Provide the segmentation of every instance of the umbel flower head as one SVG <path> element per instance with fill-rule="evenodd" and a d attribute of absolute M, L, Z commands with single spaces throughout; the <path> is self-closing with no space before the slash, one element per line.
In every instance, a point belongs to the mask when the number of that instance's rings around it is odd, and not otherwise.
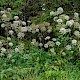
<path fill-rule="evenodd" d="M 67 45 L 66 48 L 67 50 L 71 50 L 71 45 Z"/>
<path fill-rule="evenodd" d="M 20 32 L 17 34 L 18 38 L 22 38 L 20 39 L 24 38 L 25 34 L 21 32 Z"/>
<path fill-rule="evenodd" d="M 50 38 L 50 36 L 48 36 L 44 39 L 47 40 L 51 39 Z"/>
<path fill-rule="evenodd" d="M 4 14 L 3 13 L 2 18 L 7 18 L 7 16 L 8 15 Z"/>
<path fill-rule="evenodd" d="M 57 21 L 58 23 L 62 23 L 63 22 L 62 19 L 58 19 Z"/>
<path fill-rule="evenodd" d="M 1 11 L 0 12 L 1 14 L 5 14 L 5 10 Z"/>
<path fill-rule="evenodd" d="M 74 24 L 74 20 L 69 20 L 71 21 L 67 21 L 66 24 L 66 25 L 70 27 Z"/>
<path fill-rule="evenodd" d="M 58 41 L 56 41 L 56 45 L 59 46 L 61 43 Z"/>
<path fill-rule="evenodd" d="M 59 32 L 61 32 L 61 34 L 66 34 L 66 29 L 65 28 L 61 28 Z"/>
<path fill-rule="evenodd" d="M 21 32 L 27 32 L 27 27 L 21 27 Z"/>
<path fill-rule="evenodd" d="M 11 11 L 11 8 L 7 8 L 8 11 Z"/>
<path fill-rule="evenodd" d="M 74 30 L 74 35 L 79 38 L 80 38 L 80 32 L 76 30 L 75 32 Z"/>
<path fill-rule="evenodd" d="M 1 49 L 1 53 L 5 53 L 6 51 L 6 50 L 3 46 Z"/>
<path fill-rule="evenodd" d="M 6 40 L 11 41 L 11 38 L 9 37 L 6 38 L 8 39 Z"/>
<path fill-rule="evenodd" d="M 52 41 L 48 41 L 47 43 L 49 47 L 53 47 L 54 46 L 54 42 Z"/>
<path fill-rule="evenodd" d="M 9 46 L 11 46 L 12 48 L 13 44 L 12 41 L 11 43 L 10 41 Z"/>
<path fill-rule="evenodd" d="M 72 41 L 72 45 L 77 45 L 77 40 L 73 39 Z"/>
<path fill-rule="evenodd" d="M 44 48 L 48 48 L 48 44 L 44 44 Z"/>
<path fill-rule="evenodd" d="M 20 18 L 18 16 L 14 16 L 14 20 L 18 20 Z"/>
<path fill-rule="evenodd" d="M 51 11 L 50 14 L 50 16 L 55 16 L 55 12 L 53 11 Z"/>
<path fill-rule="evenodd" d="M 1 25 L 2 29 L 3 28 L 6 26 L 3 22 Z"/>
<path fill-rule="evenodd" d="M 39 46 L 42 47 L 44 45 L 41 43 L 39 43 Z"/>
<path fill-rule="evenodd" d="M 57 10 L 58 15 L 59 14 L 63 13 L 63 8 L 61 7 L 60 6 Z"/>
<path fill-rule="evenodd" d="M 15 48 L 15 52 L 19 52 L 19 48 Z"/>
<path fill-rule="evenodd" d="M 11 35 L 15 32 L 13 30 L 9 30 L 9 34 Z"/>
<path fill-rule="evenodd" d="M 26 22 L 24 21 L 22 21 L 22 25 L 26 26 Z"/>
<path fill-rule="evenodd" d="M 74 14 L 74 20 L 77 21 L 79 20 L 79 15 L 76 11 Z"/>

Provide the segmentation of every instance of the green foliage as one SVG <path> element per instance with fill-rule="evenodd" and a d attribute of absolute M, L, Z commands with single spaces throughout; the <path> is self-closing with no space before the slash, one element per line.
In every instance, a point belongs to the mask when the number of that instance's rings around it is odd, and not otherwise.
<path fill-rule="evenodd" d="M 33 80 L 31 79 L 38 80 L 55 80 L 53 79 L 62 80 L 66 80 L 70 79 L 75 80 L 79 80 L 80 73 L 78 64 L 79 62 L 75 65 L 73 65 L 70 61 L 69 63 L 66 59 L 65 61 L 65 58 L 61 58 L 57 53 L 57 56 L 52 55 L 51 56 L 49 52 L 45 52 L 45 51 L 34 46 L 29 47 L 31 48 L 27 47 L 28 45 L 30 44 L 26 44 L 25 46 L 25 50 L 27 48 L 27 50 L 25 53 L 24 50 L 22 54 L 18 53 L 12 53 L 12 57 L 9 59 L 5 57 L 1 59 L 0 57 L 0 80 L 4 80 L 6 79 L 13 80 L 11 79 L 16 80 L 20 80 L 24 79 Z M 24 55 L 26 56 L 23 56 Z"/>
<path fill-rule="evenodd" d="M 23 0 L 0 0 L 0 6 L 1 4 L 0 9 L 1 9 L 5 8 L 10 7 L 14 9 L 25 5 L 25 1 Z"/>

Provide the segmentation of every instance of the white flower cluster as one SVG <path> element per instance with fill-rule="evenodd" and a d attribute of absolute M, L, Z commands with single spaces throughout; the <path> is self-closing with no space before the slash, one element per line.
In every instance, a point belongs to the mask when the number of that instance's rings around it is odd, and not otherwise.
<path fill-rule="evenodd" d="M 11 58 L 12 57 L 12 53 L 17 52 L 18 53 L 22 53 L 24 48 L 24 44 L 22 43 L 18 43 L 20 44 L 15 47 L 17 48 L 13 48 L 14 44 L 15 43 L 11 42 L 11 38 L 9 37 L 8 36 L 6 41 L 4 40 L 0 40 L 0 57 L 4 57 L 6 54 L 7 58 Z"/>
<path fill-rule="evenodd" d="M 3 40 L 0 40 L 0 57 L 3 57 L 8 51 L 7 49 L 9 49 L 9 51 L 10 51 L 11 47 L 13 46 L 13 43 L 9 41 L 7 43 Z M 7 47 L 10 47 L 10 49 L 9 48 Z M 6 47 L 5 48 L 5 46 L 6 46 Z M 7 56 L 8 56 L 8 55 L 7 54 Z"/>
<path fill-rule="evenodd" d="M 66 25 L 70 27 L 74 24 L 74 20 L 70 20 L 66 22 Z"/>
<path fill-rule="evenodd" d="M 79 15 L 76 11 L 74 14 L 74 20 L 77 21 L 79 20 Z"/>
<path fill-rule="evenodd" d="M 50 13 L 50 16 L 55 16 L 63 13 L 63 9 L 64 8 L 60 7 L 56 10 L 58 11 L 53 12 L 55 11 L 51 11 Z"/>
<path fill-rule="evenodd" d="M 15 37 L 22 39 L 24 39 L 26 36 L 26 40 L 28 37 L 31 41 L 32 38 L 32 40 L 31 44 L 36 46 L 43 47 L 46 49 L 50 49 L 50 52 L 56 54 L 55 47 L 62 47 L 60 46 L 65 45 L 64 48 L 69 51 L 71 50 L 73 46 L 78 46 L 79 48 L 78 44 L 78 40 L 76 40 L 80 38 L 80 25 L 78 21 L 79 21 L 79 14 L 75 12 L 74 14 L 74 18 L 71 18 L 67 15 L 62 13 L 64 12 L 62 7 L 59 7 L 56 12 L 52 11 L 50 13 L 50 17 L 52 17 L 54 21 L 53 24 L 49 23 L 50 22 L 45 22 L 45 21 L 41 23 L 37 24 L 35 24 L 33 23 L 27 26 L 27 23 L 26 22 L 19 19 L 19 16 L 14 16 L 13 22 L 9 22 L 10 19 L 7 16 L 7 12 L 10 13 L 11 11 L 10 7 L 9 9 L 8 7 L 7 11 L 1 11 L 3 23 L 1 25 L 1 29 L 2 27 L 5 31 L 6 30 L 8 45 L 9 47 L 13 47 L 15 45 L 11 42 L 13 37 L 17 38 Z M 19 52 L 19 54 L 22 50 L 23 48 L 22 46 L 24 45 L 20 44 L 22 45 L 16 46 L 15 51 L 15 52 Z M 5 53 L 6 52 L 6 48 L 3 46 L 3 42 L 0 42 L 1 53 Z M 68 38 L 65 36 L 68 36 L 69 43 L 68 45 L 68 41 L 65 42 L 67 43 L 66 46 L 64 43 L 62 44 L 63 41 L 64 42 L 66 39 L 64 38 Z M 65 55 L 66 55 L 66 54 L 64 51 L 60 54 Z M 26 21 L 29 23 L 31 23 L 31 21 Z M 59 39 L 60 37 L 63 39 Z M 11 57 L 10 53 L 9 56 L 10 57 Z M 61 40 L 64 40 L 62 41 L 61 43 Z M 60 36 L 64 36 L 62 37 Z"/>

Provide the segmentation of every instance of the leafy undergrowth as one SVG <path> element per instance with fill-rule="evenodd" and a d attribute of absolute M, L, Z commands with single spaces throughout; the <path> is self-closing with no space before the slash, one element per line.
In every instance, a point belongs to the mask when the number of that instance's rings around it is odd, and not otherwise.
<path fill-rule="evenodd" d="M 6 4 L 5 5 L 6 1 L 1 0 L 1 2 L 4 6 L 2 9 L 1 7 L 0 15 L 1 19 L 0 20 L 0 36 L 1 34 L 0 39 L 0 80 L 80 80 L 80 18 L 79 13 L 75 12 L 76 10 L 73 11 L 72 9 L 71 14 L 73 15 L 69 15 L 66 8 L 66 12 L 65 11 L 65 8 L 64 10 L 61 5 L 60 7 L 59 5 L 52 9 L 47 8 L 48 6 L 46 5 L 50 5 L 52 1 L 50 3 L 46 3 L 43 1 L 39 1 L 41 2 L 39 7 L 37 3 L 33 8 L 33 6 L 37 0 L 30 0 L 26 1 L 20 0 L 14 1 L 10 3 Z M 6 8 L 8 4 L 14 6 L 9 8 L 6 9 Z M 21 8 L 22 12 L 20 10 L 16 10 L 18 9 L 17 7 Z M 74 9 L 76 8 L 74 3 Z M 30 13 L 31 14 L 26 13 L 26 11 Z M 15 9 L 13 8 L 17 8 L 17 9 Z M 67 14 L 65 14 L 65 13 L 67 12 Z M 2 37 L 2 36 L 4 36 L 6 37 Z M 56 10 L 54 9 L 57 8 Z"/>
<path fill-rule="evenodd" d="M 25 43 L 25 47 L 23 51 L 21 52 L 23 53 L 16 52 L 10 53 L 13 55 L 10 58 L 6 56 L 7 54 L 3 57 L 0 57 L 0 80 L 80 80 L 80 66 L 79 68 L 80 62 L 78 58 L 77 60 L 71 59 L 67 59 L 67 57 L 65 56 L 63 56 L 60 54 L 53 55 L 55 54 L 48 52 L 50 51 L 46 52 L 44 49 L 40 49 L 37 47 L 30 45 L 28 41 L 22 41 L 19 43 Z M 7 40 L 3 37 L 0 37 L 0 39 Z M 18 44 L 18 43 L 16 40 L 15 42 Z M 11 41 L 14 42 L 14 40 Z"/>

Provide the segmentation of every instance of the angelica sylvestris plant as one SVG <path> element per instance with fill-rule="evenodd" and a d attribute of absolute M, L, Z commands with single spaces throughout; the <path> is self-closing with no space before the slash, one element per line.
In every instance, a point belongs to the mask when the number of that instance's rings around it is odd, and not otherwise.
<path fill-rule="evenodd" d="M 9 16 L 11 11 L 11 10 L 9 7 L 7 10 L 1 11 L 2 19 L 3 23 L 1 24 L 1 28 L 2 28 L 6 31 L 7 37 L 16 38 L 23 39 L 25 38 L 26 39 L 30 40 L 32 45 L 37 46 L 41 47 L 39 48 L 44 48 L 51 52 L 52 53 L 56 54 L 57 53 L 61 53 L 59 54 L 65 55 L 69 53 L 74 53 L 76 49 L 77 54 L 78 53 L 80 52 L 80 30 L 79 15 L 76 11 L 74 14 L 72 19 L 69 15 L 64 14 L 64 11 L 62 7 L 60 7 L 56 10 L 58 11 L 51 11 L 49 14 L 50 17 L 53 18 L 53 21 L 51 21 L 52 23 L 47 22 L 45 21 L 41 23 L 37 24 L 38 23 L 32 23 L 32 24 L 27 26 L 25 21 L 20 20 L 18 16 L 14 16 L 14 18 L 11 22 L 10 20 L 8 16 Z M 13 46 L 13 44 L 11 43 L 8 44 L 11 46 Z M 18 51 L 18 48 L 14 49 L 17 51 Z M 6 50 L 2 48 L 4 51 Z M 11 38 L 7 38 L 9 39 Z M 9 15 L 8 14 L 9 12 Z"/>
<path fill-rule="evenodd" d="M 10 20 L 10 16 L 12 16 L 11 13 L 11 8 L 6 9 L 8 10 L 1 11 L 1 15 L 2 17 L 1 16 L 2 20 L 1 28 L 3 28 L 6 32 L 4 33 L 8 35 L 6 35 L 7 37 L 10 36 L 16 38 L 24 38 L 25 34 L 23 33 L 27 32 L 26 22 L 25 21 L 21 21 L 18 16 L 14 16 L 14 19 L 12 20 Z"/>

